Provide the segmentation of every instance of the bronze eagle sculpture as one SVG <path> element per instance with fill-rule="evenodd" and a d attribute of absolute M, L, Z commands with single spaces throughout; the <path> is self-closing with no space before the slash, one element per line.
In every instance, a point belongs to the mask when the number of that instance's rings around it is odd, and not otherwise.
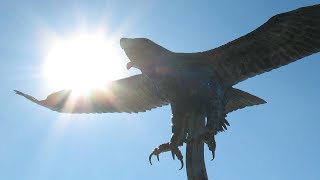
<path fill-rule="evenodd" d="M 173 52 L 145 38 L 122 38 L 119 45 L 124 50 L 130 61 L 127 65 L 127 69 L 134 67 L 139 69 L 143 73 L 111 82 L 105 89 L 94 89 L 84 96 L 72 97 L 72 90 L 63 90 L 51 94 L 44 100 L 38 100 L 31 96 L 16 90 L 16 93 L 40 105 L 55 111 L 67 113 L 103 113 L 122 112 L 133 113 L 144 112 L 148 110 L 170 104 L 172 112 L 172 136 L 169 142 L 162 144 L 153 150 L 149 158 L 151 164 L 152 155 L 159 159 L 159 154 L 170 150 L 174 159 L 176 156 L 181 162 L 181 170 L 184 164 L 183 156 L 179 149 L 183 142 L 187 144 L 186 157 L 188 178 L 193 179 L 207 179 L 203 157 L 203 143 L 207 144 L 214 159 L 216 146 L 215 135 L 227 129 L 229 123 L 225 118 L 229 112 L 249 106 L 266 103 L 264 100 L 248 93 L 232 87 L 234 85 L 249 78 L 288 64 L 302 58 L 320 51 L 320 5 L 313 5 L 277 15 L 271 18 L 264 24 L 250 33 L 214 49 L 202 52 L 182 53 Z"/>

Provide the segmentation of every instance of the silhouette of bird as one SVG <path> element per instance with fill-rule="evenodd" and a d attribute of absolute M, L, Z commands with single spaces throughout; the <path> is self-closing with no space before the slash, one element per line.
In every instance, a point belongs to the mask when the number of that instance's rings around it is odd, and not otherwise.
<path fill-rule="evenodd" d="M 195 173 L 191 168 L 203 158 L 203 143 L 207 144 L 214 158 L 216 145 L 214 137 L 217 133 L 226 130 L 229 123 L 225 118 L 227 113 L 244 107 L 266 103 L 264 100 L 238 89 L 233 88 L 232 86 L 249 78 L 288 64 L 302 58 L 318 52 L 320 48 L 320 5 L 314 5 L 279 14 L 271 18 L 264 24 L 250 33 L 214 49 L 202 52 L 188 53 L 181 53 L 173 52 L 145 38 L 124 38 L 120 39 L 120 45 L 130 60 L 126 68 L 136 67 L 143 73 L 111 82 L 105 89 L 96 89 L 83 96 L 71 98 L 72 90 L 62 90 L 49 95 L 45 100 L 38 100 L 31 96 L 16 90 L 16 93 L 40 105 L 55 111 L 67 113 L 100 113 L 123 112 L 132 113 L 143 112 L 155 108 L 170 104 L 172 111 L 172 137 L 170 141 L 154 149 L 149 158 L 150 162 L 154 154 L 159 160 L 159 153 L 169 151 L 181 161 L 183 168 L 183 157 L 178 147 L 187 142 L 187 169 L 188 177 Z M 201 179 L 206 179 L 205 170 L 195 175 Z"/>

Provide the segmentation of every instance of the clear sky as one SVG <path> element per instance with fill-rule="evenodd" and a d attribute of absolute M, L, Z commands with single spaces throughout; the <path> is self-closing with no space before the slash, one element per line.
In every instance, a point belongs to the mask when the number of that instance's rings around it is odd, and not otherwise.
<path fill-rule="evenodd" d="M 179 161 L 173 161 L 170 153 L 162 154 L 160 163 L 154 161 L 154 166 L 149 165 L 148 156 L 154 147 L 171 139 L 171 114 L 168 106 L 144 113 L 134 114 L 75 115 L 68 117 L 41 107 L 23 99 L 13 93 L 12 89 L 18 89 L 44 99 L 48 93 L 58 90 L 49 87 L 43 75 L 44 53 L 46 46 L 43 39 L 44 34 L 53 32 L 59 36 L 71 34 L 81 25 L 92 29 L 102 26 L 117 37 L 146 37 L 173 51 L 187 52 L 202 51 L 216 47 L 247 33 L 259 26 L 273 15 L 300 7 L 320 3 L 320 0 L 285 0 L 201 1 L 124 1 L 120 0 L 100 1 L 33 1 L 1 1 L 0 8 L 0 53 L 0 95 L 2 100 L 0 114 L 0 179 L 6 180 L 25 179 L 30 180 L 111 179 L 115 180 L 132 179 L 186 179 L 185 168 L 179 172 Z M 205 148 L 207 170 L 209 179 L 225 180 L 230 179 L 246 180 L 251 179 L 269 180 L 274 179 L 320 179 L 320 130 L 319 106 L 320 94 L 320 53 L 265 74 L 255 77 L 236 85 L 236 87 L 265 99 L 268 103 L 264 105 L 252 107 L 228 114 L 228 119 L 231 125 L 228 131 L 217 136 L 217 148 L 215 161 L 210 162 L 210 152 Z M 127 58 L 121 53 L 122 61 L 126 62 Z M 115 48 L 122 49 L 117 44 Z M 185 152 L 185 146 L 180 148 Z"/>

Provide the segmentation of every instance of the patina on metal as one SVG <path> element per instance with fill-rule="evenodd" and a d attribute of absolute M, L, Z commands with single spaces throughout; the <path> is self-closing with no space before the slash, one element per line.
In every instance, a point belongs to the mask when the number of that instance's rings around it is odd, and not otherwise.
<path fill-rule="evenodd" d="M 186 142 L 186 167 L 189 180 L 207 180 L 207 176 L 204 159 L 204 143 L 208 146 L 213 158 L 215 157 L 216 142 L 214 137 L 218 133 L 226 130 L 229 123 L 225 118 L 229 112 L 249 106 L 266 103 L 264 100 L 238 89 L 233 88 L 232 86 L 249 78 L 288 64 L 304 57 L 320 51 L 320 4 L 297 9 L 292 11 L 274 16 L 257 29 L 248 34 L 217 48 L 203 52 L 187 53 L 179 53 L 173 52 L 145 38 L 122 38 L 119 43 L 130 60 L 127 66 L 128 70 L 132 67 L 140 69 L 142 74 L 137 75 L 115 81 L 110 84 L 107 89 L 92 90 L 87 96 L 82 96 L 75 99 L 70 103 L 68 99 L 72 90 L 64 90 L 51 94 L 44 100 L 40 101 L 31 96 L 18 91 L 16 93 L 25 97 L 31 101 L 55 111 L 67 113 L 99 113 L 120 112 L 135 113 L 170 104 L 172 111 L 172 139 L 154 149 L 149 156 L 150 164 L 154 155 L 158 160 L 161 153 L 169 151 L 181 162 L 181 170 L 184 165 L 183 156 L 179 148 Z"/>

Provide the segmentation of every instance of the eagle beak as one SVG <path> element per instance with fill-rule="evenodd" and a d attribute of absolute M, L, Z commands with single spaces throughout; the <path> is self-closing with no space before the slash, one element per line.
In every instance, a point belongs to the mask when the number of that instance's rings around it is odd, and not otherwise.
<path fill-rule="evenodd" d="M 127 71 L 128 70 L 133 67 L 133 63 L 132 62 L 128 62 L 126 66 L 127 67 Z"/>
<path fill-rule="evenodd" d="M 120 45 L 122 49 L 125 49 L 127 46 L 128 38 L 121 38 L 120 41 Z"/>

